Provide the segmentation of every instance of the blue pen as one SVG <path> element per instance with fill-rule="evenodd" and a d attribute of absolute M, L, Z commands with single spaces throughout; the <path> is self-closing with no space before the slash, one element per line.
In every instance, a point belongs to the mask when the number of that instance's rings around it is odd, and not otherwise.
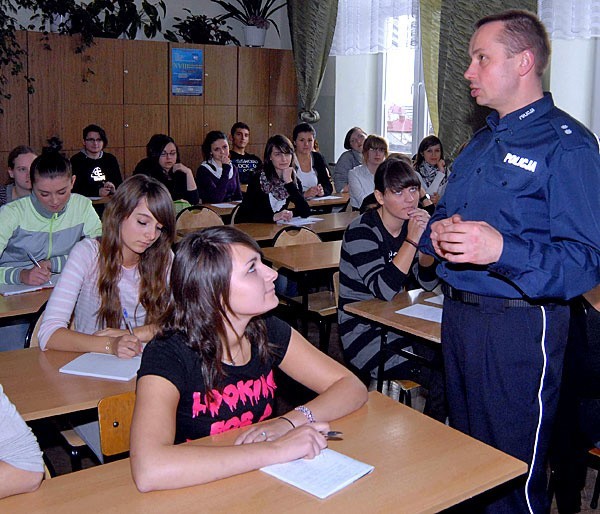
<path fill-rule="evenodd" d="M 123 317 L 127 328 L 131 335 L 134 335 L 134 333 L 132 325 L 129 319 L 128 314 L 126 309 L 123 309 Z"/>

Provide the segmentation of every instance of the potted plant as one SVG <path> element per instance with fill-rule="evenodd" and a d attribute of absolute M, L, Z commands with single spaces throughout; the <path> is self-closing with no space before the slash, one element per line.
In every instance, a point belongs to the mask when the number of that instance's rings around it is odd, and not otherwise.
<path fill-rule="evenodd" d="M 244 33 L 246 40 L 246 46 L 264 46 L 266 32 L 272 22 L 280 37 L 280 32 L 276 22 L 272 19 L 272 15 L 287 4 L 285 1 L 275 7 L 277 0 L 235 0 L 235 3 L 224 0 L 210 0 L 214 3 L 221 5 L 227 12 L 221 19 L 233 18 L 241 22 L 244 26 Z"/>
<path fill-rule="evenodd" d="M 222 17 L 211 18 L 205 15 L 194 15 L 189 9 L 185 8 L 183 10 L 189 13 L 185 19 L 174 17 L 176 23 L 172 26 L 177 32 L 169 31 L 164 32 L 164 36 L 168 41 L 179 42 L 179 38 L 188 43 L 201 44 L 210 44 L 223 45 L 232 44 L 240 46 L 240 41 L 230 33 L 231 27 L 225 25 L 225 22 Z"/>

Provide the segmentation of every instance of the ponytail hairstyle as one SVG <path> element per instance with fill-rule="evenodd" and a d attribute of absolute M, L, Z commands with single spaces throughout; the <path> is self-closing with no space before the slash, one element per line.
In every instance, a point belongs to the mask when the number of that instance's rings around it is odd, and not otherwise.
<path fill-rule="evenodd" d="M 58 176 L 72 177 L 72 171 L 69 159 L 61 153 L 63 143 L 56 135 L 47 140 L 48 145 L 42 149 L 42 154 L 33 161 L 30 168 L 30 179 L 33 186 L 35 182 L 36 177 L 41 177 L 54 178 Z"/>
<path fill-rule="evenodd" d="M 229 319 L 231 308 L 229 299 L 232 293 L 230 286 L 232 270 L 232 245 L 240 244 L 263 255 L 259 246 L 251 237 L 231 226 L 220 226 L 202 229 L 185 237 L 178 245 L 171 271 L 170 287 L 171 291 L 171 299 L 168 309 L 159 321 L 164 333 L 180 332 L 185 335 L 186 344 L 200 356 L 203 379 L 207 394 L 212 400 L 212 390 L 219 386 L 225 374 L 222 365 L 223 345 L 228 345 L 227 334 L 227 326 L 233 328 Z M 262 318 L 256 317 L 249 322 L 243 334 L 238 334 L 239 339 L 246 336 L 252 345 L 257 347 L 260 358 L 265 359 L 273 350 L 267 339 L 266 327 Z"/>
<path fill-rule="evenodd" d="M 98 290 L 101 301 L 98 317 L 99 327 L 120 327 L 123 316 L 118 283 L 122 270 L 122 252 L 121 223 L 131 215 L 141 199 L 145 199 L 149 210 L 162 226 L 161 234 L 157 240 L 141 254 L 138 266 L 140 276 L 139 301 L 146 311 L 146 324 L 156 323 L 168 304 L 167 276 L 172 257 L 171 245 L 173 244 L 175 232 L 175 214 L 171 196 L 165 186 L 154 179 L 143 174 L 139 174 L 128 178 L 118 187 L 116 193 L 107 205 L 103 215 L 103 234 L 100 244 L 98 264 Z"/>

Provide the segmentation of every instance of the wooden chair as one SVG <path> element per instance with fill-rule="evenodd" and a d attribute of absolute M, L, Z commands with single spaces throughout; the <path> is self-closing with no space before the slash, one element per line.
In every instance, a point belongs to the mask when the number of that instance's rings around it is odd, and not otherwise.
<path fill-rule="evenodd" d="M 183 209 L 177 216 L 176 221 L 176 229 L 189 229 L 200 228 L 224 225 L 222 218 L 213 210 L 205 206 L 197 205 Z"/>
<path fill-rule="evenodd" d="M 98 415 L 100 434 L 100 439 L 102 454 L 109 457 L 124 453 L 129 451 L 130 443 L 130 431 L 135 401 L 135 392 L 131 391 L 129 392 L 120 394 L 104 398 L 98 404 Z"/>
<path fill-rule="evenodd" d="M 306 314 L 312 318 L 317 322 L 319 329 L 319 347 L 324 353 L 328 353 L 331 330 L 331 324 L 337 317 L 337 296 L 334 291 L 330 290 L 308 293 L 308 311 Z M 321 242 L 321 238 L 313 231 L 305 227 L 283 227 L 274 238 L 274 246 L 290 246 L 311 243 Z M 297 296 L 290 299 L 292 301 L 283 303 L 289 307 L 292 304 L 302 304 L 302 296 Z"/>
<path fill-rule="evenodd" d="M 230 221 L 229 224 L 232 225 L 236 223 L 236 218 L 239 210 L 241 206 L 241 204 L 238 204 L 232 209 L 230 217 Z"/>

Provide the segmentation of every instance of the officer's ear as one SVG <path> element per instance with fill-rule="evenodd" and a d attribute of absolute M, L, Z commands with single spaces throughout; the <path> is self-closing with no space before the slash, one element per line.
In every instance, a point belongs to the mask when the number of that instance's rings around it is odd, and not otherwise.
<path fill-rule="evenodd" d="M 519 68 L 518 68 L 520 76 L 524 76 L 534 70 L 535 64 L 535 57 L 534 53 L 530 50 L 526 49 L 517 56 L 519 60 Z"/>

